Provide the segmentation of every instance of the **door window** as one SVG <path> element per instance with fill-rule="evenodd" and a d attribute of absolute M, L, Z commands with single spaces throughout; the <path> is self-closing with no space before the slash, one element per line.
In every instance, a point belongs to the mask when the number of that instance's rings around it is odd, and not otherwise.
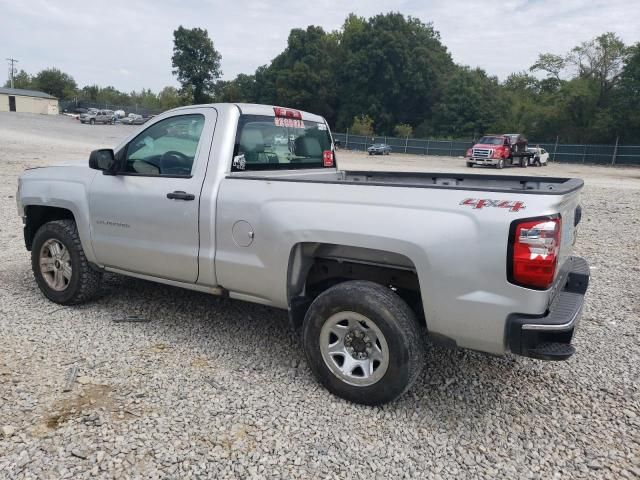
<path fill-rule="evenodd" d="M 127 147 L 124 169 L 125 173 L 158 176 L 190 176 L 204 124 L 204 116 L 200 114 L 192 114 L 172 117 L 156 123 L 145 130 L 132 140 Z"/>

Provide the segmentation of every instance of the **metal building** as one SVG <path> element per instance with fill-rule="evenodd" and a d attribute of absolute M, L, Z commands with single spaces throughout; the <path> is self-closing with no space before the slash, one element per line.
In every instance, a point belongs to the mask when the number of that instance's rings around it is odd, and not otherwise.
<path fill-rule="evenodd" d="M 0 112 L 19 112 L 28 113 L 51 114 L 59 114 L 58 99 L 44 92 L 22 89 L 0 88 Z"/>

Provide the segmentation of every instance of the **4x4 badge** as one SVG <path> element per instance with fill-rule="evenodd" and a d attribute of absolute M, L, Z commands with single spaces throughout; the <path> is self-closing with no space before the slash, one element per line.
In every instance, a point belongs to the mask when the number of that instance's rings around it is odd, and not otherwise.
<path fill-rule="evenodd" d="M 497 200 L 487 199 L 477 199 L 469 198 L 460 202 L 460 205 L 469 206 L 475 209 L 481 209 L 487 207 L 505 208 L 512 212 L 517 212 L 526 208 L 524 202 L 518 201 Z"/>

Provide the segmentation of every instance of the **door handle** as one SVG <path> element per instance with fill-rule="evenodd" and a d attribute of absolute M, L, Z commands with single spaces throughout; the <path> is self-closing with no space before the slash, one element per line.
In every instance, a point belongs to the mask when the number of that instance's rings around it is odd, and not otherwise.
<path fill-rule="evenodd" d="M 171 193 L 169 193 L 166 195 L 168 199 L 177 199 L 181 200 L 190 201 L 195 199 L 195 195 L 187 193 L 183 191 L 175 191 Z"/>

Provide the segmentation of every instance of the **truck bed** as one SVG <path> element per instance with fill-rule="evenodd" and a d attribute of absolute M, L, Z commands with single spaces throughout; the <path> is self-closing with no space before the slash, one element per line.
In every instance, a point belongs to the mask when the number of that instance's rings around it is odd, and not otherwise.
<path fill-rule="evenodd" d="M 297 182 L 339 184 L 417 188 L 455 189 L 460 190 L 555 195 L 563 195 L 579 189 L 583 186 L 583 180 L 575 178 L 524 176 L 488 175 L 479 174 L 402 172 L 366 171 L 337 171 L 333 170 L 328 172 L 315 170 L 295 171 L 290 171 L 241 172 L 228 175 L 228 179 L 263 180 L 289 182 Z"/>

